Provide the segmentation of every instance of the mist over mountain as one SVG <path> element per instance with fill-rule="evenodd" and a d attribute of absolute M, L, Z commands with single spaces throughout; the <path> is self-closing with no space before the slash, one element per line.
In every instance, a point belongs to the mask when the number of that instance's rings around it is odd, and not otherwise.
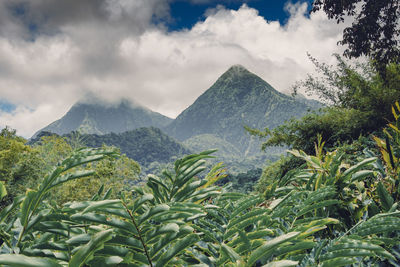
<path fill-rule="evenodd" d="M 249 159 L 258 159 L 257 164 L 262 164 L 266 155 L 270 158 L 275 158 L 285 150 L 281 148 L 269 148 L 266 154 L 260 156 L 261 141 L 247 132 L 244 126 L 261 129 L 267 128 L 273 128 L 294 117 L 301 117 L 310 110 L 316 109 L 321 106 L 319 102 L 299 96 L 293 97 L 279 92 L 265 81 L 240 65 L 235 65 L 230 68 L 206 91 L 174 120 L 134 103 L 124 100 L 111 105 L 92 96 L 85 101 L 76 104 L 60 119 L 41 130 L 62 135 L 77 131 L 86 136 L 88 146 L 101 146 L 103 143 L 120 147 L 122 152 L 141 163 L 147 165 L 153 160 L 164 163 L 171 155 L 166 156 L 166 152 L 160 148 L 162 139 L 170 149 L 171 153 L 182 154 L 176 151 L 192 151 L 197 152 L 213 148 L 219 149 L 216 156 L 226 162 L 239 162 L 245 156 Z M 156 127 L 146 130 L 140 127 Z M 131 132 L 139 127 L 140 131 Z M 160 156 L 152 155 L 160 152 Z M 245 162 L 244 166 L 252 165 Z M 134 152 L 134 150 L 147 152 Z M 147 145 L 149 149 L 142 147 Z"/>
<path fill-rule="evenodd" d="M 264 127 L 273 128 L 281 124 L 285 121 L 293 117 L 301 117 L 310 110 L 316 108 L 315 102 L 304 99 L 297 99 L 279 92 L 265 81 L 256 75 L 250 72 L 241 65 L 235 65 L 230 68 L 205 92 L 190 106 L 185 110 L 170 124 L 165 128 L 166 132 L 180 141 L 184 141 L 198 135 L 211 134 L 232 144 L 244 155 L 255 152 L 259 152 L 260 148 L 260 142 L 251 137 L 245 130 L 244 126 L 263 129 Z M 196 141 L 198 143 L 206 138 L 197 138 Z"/>
<path fill-rule="evenodd" d="M 69 133 L 73 131 L 78 131 L 85 134 L 96 134 L 100 135 L 110 133 L 112 132 L 117 133 L 128 131 L 142 127 L 163 127 L 170 123 L 172 119 L 158 113 L 150 110 L 138 104 L 126 100 L 122 100 L 114 104 L 109 104 L 97 99 L 92 99 L 91 101 L 79 102 L 72 106 L 71 108 L 63 117 L 37 132 L 34 136 L 35 136 L 42 131 L 52 132 L 60 135 Z"/>

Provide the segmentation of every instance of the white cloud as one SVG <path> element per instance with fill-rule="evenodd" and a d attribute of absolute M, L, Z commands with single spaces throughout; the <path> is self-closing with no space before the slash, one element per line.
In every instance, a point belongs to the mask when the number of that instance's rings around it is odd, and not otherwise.
<path fill-rule="evenodd" d="M 113 102 L 123 97 L 133 99 L 151 109 L 172 117 L 176 116 L 210 86 L 227 69 L 234 64 L 241 64 L 265 79 L 278 90 L 285 91 L 297 80 L 302 78 L 314 68 L 307 58 L 307 51 L 322 61 L 330 62 L 332 53 L 340 51 L 335 43 L 340 39 L 343 26 L 328 20 L 324 14 L 318 13 L 306 16 L 306 4 L 289 4 L 288 9 L 291 15 L 287 23 L 282 25 L 275 21 L 267 21 L 255 10 L 244 5 L 238 10 L 228 10 L 220 7 L 208 13 L 206 19 L 197 23 L 192 29 L 175 32 L 167 32 L 162 25 L 154 25 L 151 19 L 155 17 L 169 18 L 167 1 L 157 0 L 123 1 L 103 0 L 101 5 L 91 5 L 94 1 L 84 0 L 81 4 L 89 11 L 85 19 L 80 16 L 69 19 L 69 15 L 80 10 L 65 4 L 65 10 L 52 8 L 48 0 L 39 0 L 31 7 L 34 11 L 31 15 L 33 21 L 40 21 L 41 12 L 63 12 L 52 17 L 36 32 L 33 41 L 21 22 L 8 14 L 8 19 L 0 20 L 0 27 L 7 26 L 0 34 L 0 97 L 19 106 L 12 114 L 0 113 L 0 126 L 8 125 L 17 129 L 19 134 L 28 137 L 36 131 L 62 116 L 72 104 L 88 93 L 93 93 Z"/>

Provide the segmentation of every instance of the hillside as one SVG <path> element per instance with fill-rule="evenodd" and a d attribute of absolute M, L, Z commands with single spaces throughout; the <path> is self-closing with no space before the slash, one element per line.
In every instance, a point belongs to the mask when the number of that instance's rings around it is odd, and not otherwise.
<path fill-rule="evenodd" d="M 240 151 L 236 147 L 230 143 L 212 134 L 200 134 L 202 135 L 197 135 L 190 138 L 184 141 L 183 144 L 187 147 L 192 151 L 203 151 L 207 150 L 211 148 L 218 148 L 218 151 L 214 155 L 220 158 L 232 157 L 236 157 L 240 155 Z"/>
<path fill-rule="evenodd" d="M 227 71 L 205 92 L 190 106 L 185 110 L 170 124 L 166 128 L 166 132 L 177 139 L 183 141 L 198 135 L 211 134 L 234 145 L 239 150 L 242 155 L 246 155 L 259 152 L 260 144 L 257 140 L 251 139 L 249 134 L 242 128 L 246 125 L 250 127 L 263 129 L 264 127 L 273 128 L 281 124 L 285 121 L 293 117 L 300 117 L 307 113 L 308 110 L 315 109 L 315 105 L 311 105 L 305 100 L 299 100 L 276 91 L 272 86 L 240 65 L 234 65 Z"/>
<path fill-rule="evenodd" d="M 111 105 L 98 100 L 96 100 L 89 103 L 78 102 L 60 119 L 52 123 L 46 127 L 38 131 L 34 136 L 38 133 L 44 131 L 55 133 L 60 135 L 69 133 L 73 131 L 78 131 L 85 134 L 96 134 L 119 133 L 142 127 L 149 127 L 151 126 L 160 128 L 165 126 L 173 120 L 171 119 L 137 104 L 132 103 L 127 100 L 122 100 L 117 104 Z"/>
<path fill-rule="evenodd" d="M 79 141 L 80 145 L 96 148 L 103 145 L 112 146 L 119 148 L 122 154 L 126 154 L 130 158 L 136 160 L 145 170 L 152 162 L 161 163 L 167 163 L 177 157 L 192 153 L 190 150 L 177 141 L 167 135 L 157 128 L 153 127 L 144 127 L 121 133 L 111 133 L 103 135 L 93 134 L 79 134 L 77 137 L 76 132 L 63 135 L 67 140 Z M 40 142 L 40 137 L 45 136 L 54 135 L 54 133 L 44 131 L 37 134 L 36 138 L 32 138 L 28 143 L 30 145 Z"/>
<path fill-rule="evenodd" d="M 166 163 L 171 161 L 171 158 L 180 156 L 191 153 L 191 151 L 167 135 L 163 133 L 160 129 L 152 127 L 147 128 L 143 127 L 134 130 L 121 133 L 111 133 L 103 135 L 91 134 L 85 134 L 81 136 L 82 143 L 89 147 L 100 147 L 104 144 L 110 146 L 114 146 L 120 148 L 121 152 L 136 161 L 142 166 L 146 167 L 153 162 Z M 67 138 L 70 135 L 66 135 Z"/>

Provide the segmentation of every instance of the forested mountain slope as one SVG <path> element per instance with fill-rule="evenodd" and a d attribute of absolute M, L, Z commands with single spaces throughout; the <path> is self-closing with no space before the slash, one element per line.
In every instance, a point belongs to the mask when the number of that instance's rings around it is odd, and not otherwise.
<path fill-rule="evenodd" d="M 179 140 L 183 141 L 198 135 L 209 134 L 213 134 L 222 139 L 232 144 L 244 155 L 249 153 L 259 151 L 259 142 L 250 138 L 249 134 L 245 131 L 244 126 L 248 126 L 254 128 L 273 128 L 281 124 L 285 121 L 293 117 L 301 117 L 309 110 L 315 108 L 315 105 L 310 105 L 307 100 L 299 100 L 276 91 L 272 86 L 240 65 L 234 65 L 227 71 L 204 93 L 190 106 L 179 115 L 171 124 L 166 127 L 166 132 Z"/>
<path fill-rule="evenodd" d="M 121 133 L 111 133 L 103 135 L 93 134 L 78 134 L 75 132 L 63 135 L 70 143 L 78 142 L 80 146 L 86 146 L 95 148 L 104 145 L 116 147 L 120 149 L 121 153 L 136 161 L 143 167 L 147 168 L 152 162 L 163 163 L 167 163 L 177 157 L 192 153 L 191 151 L 180 143 L 175 140 L 164 133 L 160 129 L 153 127 L 143 127 L 134 130 Z M 29 145 L 40 141 L 40 137 L 50 135 L 54 133 L 46 132 L 42 132 L 37 135 L 37 138 L 30 140 Z"/>
<path fill-rule="evenodd" d="M 162 132 L 160 129 L 152 127 L 147 128 L 143 127 L 138 129 L 121 133 L 112 133 L 104 135 L 88 134 L 82 135 L 82 142 L 89 147 L 98 147 L 103 144 L 120 148 L 121 152 L 131 158 L 138 162 L 143 166 L 147 166 L 153 162 L 166 163 L 170 161 L 172 157 L 176 157 L 192 153 L 190 151 L 172 138 Z"/>

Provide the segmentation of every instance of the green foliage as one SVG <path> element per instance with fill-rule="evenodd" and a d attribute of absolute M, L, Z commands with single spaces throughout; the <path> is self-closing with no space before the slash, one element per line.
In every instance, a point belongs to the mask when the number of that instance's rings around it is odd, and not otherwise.
<path fill-rule="evenodd" d="M 303 88 L 310 95 L 316 95 L 326 104 L 348 109 L 354 109 L 366 113 L 369 117 L 371 129 L 377 129 L 384 126 L 391 118 L 391 107 L 394 103 L 394 101 L 400 98 L 400 64 L 391 64 L 386 66 L 385 76 L 374 70 L 370 63 L 350 64 L 337 55 L 335 55 L 337 62 L 337 67 L 318 62 L 315 58 L 308 56 L 315 66 L 316 70 L 320 75 L 313 76 L 309 75 L 307 79 L 296 84 L 294 87 L 295 93 L 299 88 Z"/>
<path fill-rule="evenodd" d="M 260 178 L 260 177 L 262 173 L 262 169 L 258 168 L 259 169 L 251 169 L 244 173 L 233 174 L 229 174 L 222 180 L 217 184 L 222 185 L 229 183 L 230 184 L 230 188 L 235 191 L 244 193 L 248 193 L 252 191 L 254 186 Z"/>
<path fill-rule="evenodd" d="M 223 188 L 213 185 L 225 175 L 221 165 L 217 165 L 203 180 L 198 177 L 205 169 L 205 160 L 210 158 L 211 151 L 190 155 L 176 161 L 172 171 L 164 171 L 161 177 L 150 174 L 145 186 L 133 188 L 132 194 L 123 194 L 121 199 L 111 199 L 111 194 L 102 188 L 89 200 L 67 202 L 60 207 L 45 200 L 51 188 L 60 188 L 76 179 L 81 179 L 95 172 L 85 169 L 94 162 L 115 155 L 113 151 L 85 149 L 76 151 L 50 172 L 36 190 L 28 190 L 24 197 L 14 198 L 14 203 L 0 212 L 0 264 L 20 266 L 110 266 L 186 266 L 190 265 L 205 266 L 344 266 L 350 264 L 388 263 L 398 260 L 392 252 L 399 243 L 400 212 L 395 207 L 396 203 L 388 198 L 384 207 L 394 203 L 389 210 L 369 217 L 364 206 L 370 203 L 367 198 L 358 203 L 363 209 L 363 217 L 352 211 L 350 204 L 364 192 L 349 191 L 357 187 L 360 177 L 375 177 L 368 168 L 375 162 L 375 158 L 364 160 L 350 166 L 342 164 L 340 155 L 333 153 L 324 154 L 321 140 L 316 147 L 317 155 L 311 156 L 297 150 L 292 153 L 306 160 L 308 167 L 288 177 L 284 175 L 267 198 L 257 195 L 228 192 Z"/>
<path fill-rule="evenodd" d="M 348 45 L 343 54 L 350 58 L 364 55 L 373 57 L 379 66 L 384 66 L 388 63 L 393 62 L 400 63 L 400 58 L 399 41 L 400 33 L 398 22 L 400 18 L 400 6 L 398 2 L 394 0 L 376 1 L 367 1 L 365 2 L 358 0 L 339 1 L 333 0 L 317 0 L 313 2 L 312 13 L 322 9 L 327 15 L 329 19 L 335 19 L 338 23 L 346 20 L 350 17 L 354 18 L 352 24 L 344 29 L 343 35 L 343 39 L 339 44 Z"/>
<path fill-rule="evenodd" d="M 272 130 L 266 130 L 267 136 L 269 135 L 269 139 L 263 144 L 263 149 L 269 146 L 285 145 L 295 149 L 300 149 L 305 151 L 308 153 L 312 153 L 314 148 L 313 145 L 317 140 L 316 135 L 319 134 L 326 140 L 326 146 L 331 148 L 340 143 L 355 140 L 360 137 L 360 134 L 366 133 L 363 129 L 369 128 L 368 117 L 365 113 L 352 109 L 348 109 L 329 107 L 322 110 L 318 113 L 314 112 L 306 115 L 302 118 L 298 120 L 293 119 Z"/>
<path fill-rule="evenodd" d="M 0 203 L 1 208 L 10 203 L 15 196 L 24 192 L 25 192 L 26 188 L 36 183 L 40 176 L 39 174 L 43 163 L 43 161 L 39 156 L 36 151 L 25 144 L 26 140 L 16 135 L 16 131 L 6 127 L 0 131 L 0 180 L 6 188 L 4 188 L 8 193 L 7 195 Z"/>
<path fill-rule="evenodd" d="M 384 129 L 384 139 L 374 136 L 373 138 L 380 151 L 381 161 L 378 162 L 376 167 L 379 171 L 382 178 L 382 183 L 379 183 L 377 189 L 382 206 L 387 210 L 391 208 L 390 205 L 400 200 L 400 190 L 399 186 L 400 182 L 400 121 L 400 106 L 397 100 L 391 109 L 395 120 L 393 123 L 389 123 L 387 128 Z"/>
<path fill-rule="evenodd" d="M 102 161 L 89 164 L 85 167 L 94 169 L 94 174 L 83 179 L 76 180 L 72 181 L 60 188 L 55 189 L 50 192 L 53 200 L 60 204 L 72 200 L 84 200 L 89 198 L 98 191 L 99 187 L 103 185 L 106 191 L 112 188 L 111 196 L 116 197 L 121 192 L 127 190 L 132 182 L 138 179 L 141 170 L 139 164 L 125 155 L 117 157 L 106 157 Z M 78 148 L 83 146 L 85 135 L 77 135 L 77 133 L 72 133 L 68 138 L 59 136 L 55 134 L 41 136 L 40 139 L 35 141 L 33 145 L 33 150 L 37 158 L 41 158 L 41 163 L 35 165 L 28 161 L 23 162 L 29 166 L 29 164 L 40 167 L 37 171 L 32 171 L 31 176 L 35 175 L 37 178 L 36 183 L 29 184 L 28 188 L 32 188 L 47 172 L 51 171 L 52 167 L 64 158 L 68 156 L 73 150 L 71 143 Z M 102 147 L 106 149 L 111 149 L 108 147 Z"/>
<path fill-rule="evenodd" d="M 7 195 L 7 191 L 5 185 L 4 186 L 3 182 L 0 181 L 0 201 Z"/>
<path fill-rule="evenodd" d="M 273 182 L 277 180 L 281 180 L 286 174 L 290 175 L 294 172 L 290 170 L 296 169 L 302 165 L 304 161 L 296 157 L 290 155 L 288 156 L 283 156 L 278 160 L 269 164 L 263 170 L 259 180 L 255 186 L 255 190 L 260 193 L 268 192 L 273 184 Z"/>
<path fill-rule="evenodd" d="M 52 196 L 59 204 L 74 200 L 78 201 L 88 199 L 96 193 L 101 186 L 103 186 L 105 191 L 111 190 L 110 193 L 110 197 L 114 198 L 118 197 L 121 193 L 129 191 L 132 184 L 139 179 L 140 167 L 138 163 L 124 155 L 117 158 L 107 156 L 101 161 L 92 163 L 87 165 L 86 169 L 94 169 L 94 174 L 82 179 L 72 181 L 59 189 L 52 191 Z"/>

